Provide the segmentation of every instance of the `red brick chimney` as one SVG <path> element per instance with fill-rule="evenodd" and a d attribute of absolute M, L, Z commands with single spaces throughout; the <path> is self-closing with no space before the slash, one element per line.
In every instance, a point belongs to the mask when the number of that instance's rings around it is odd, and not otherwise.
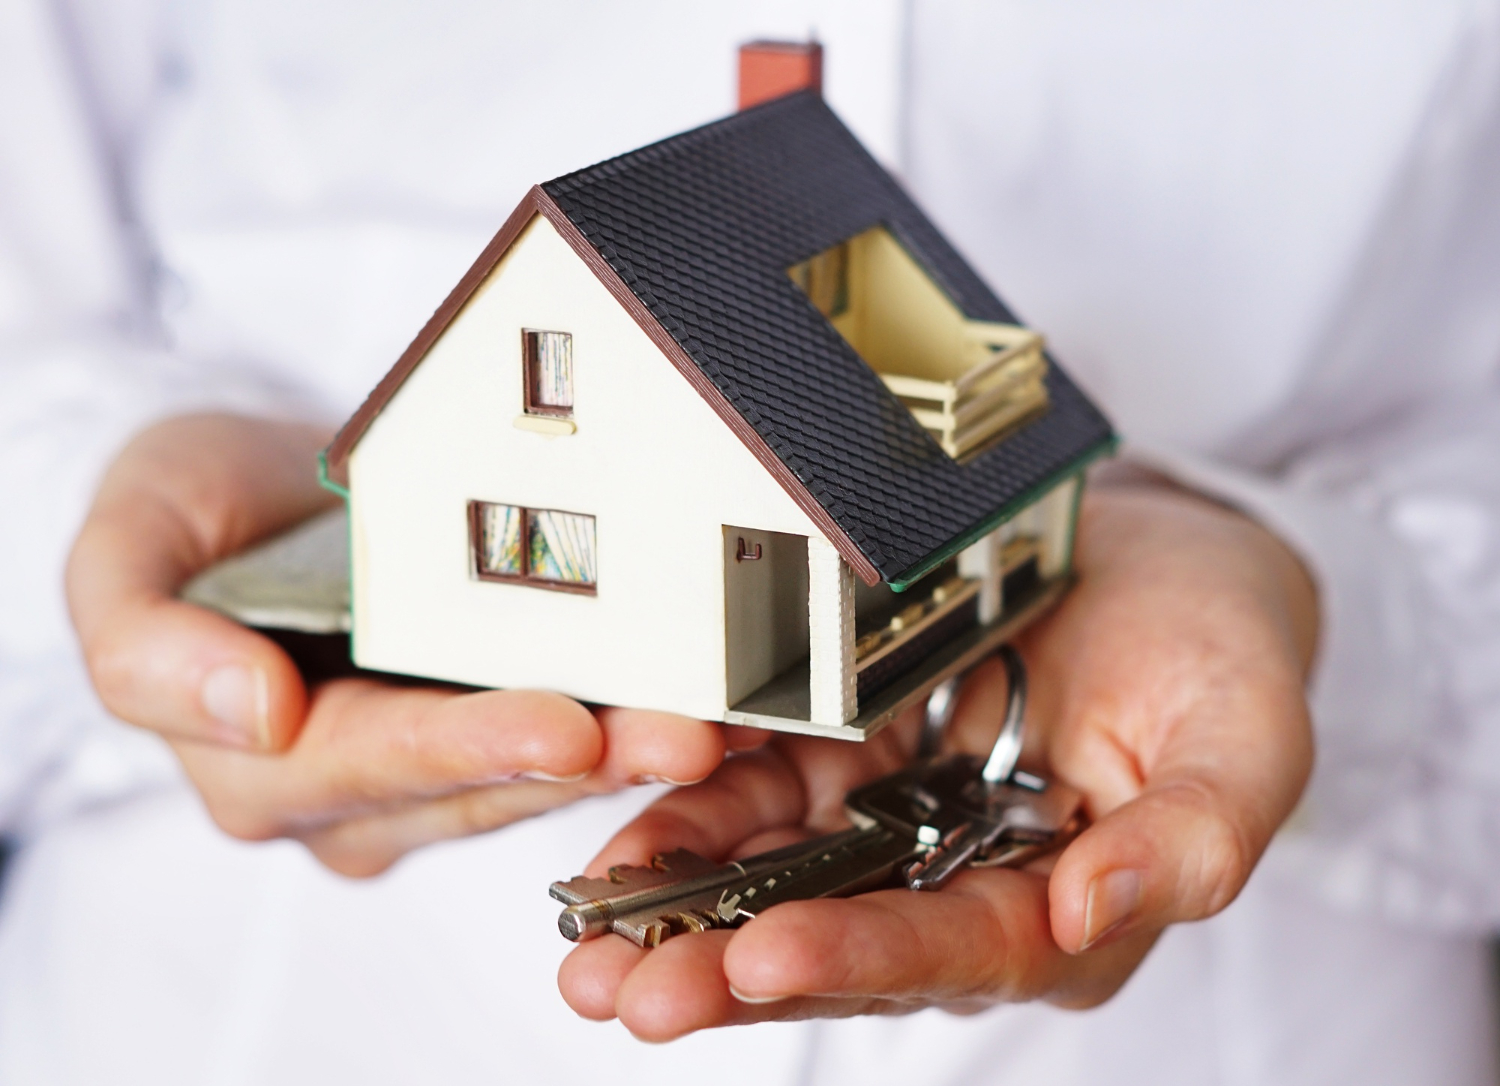
<path fill-rule="evenodd" d="M 817 41 L 798 42 L 756 41 L 739 46 L 738 108 L 742 110 L 766 101 L 809 88 L 821 95 L 822 85 L 823 50 Z"/>

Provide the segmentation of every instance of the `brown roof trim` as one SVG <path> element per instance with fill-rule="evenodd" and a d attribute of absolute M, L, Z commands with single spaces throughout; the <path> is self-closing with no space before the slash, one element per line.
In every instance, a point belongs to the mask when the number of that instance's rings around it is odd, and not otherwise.
<path fill-rule="evenodd" d="M 339 431 L 325 453 L 326 473 L 329 480 L 346 489 L 348 485 L 348 457 L 362 436 L 480 285 L 538 212 L 537 197 L 543 196 L 540 188 L 534 187 L 523 199 L 458 283 L 433 314 L 393 366 Z"/>
<path fill-rule="evenodd" d="M 338 433 L 325 454 L 329 480 L 348 487 L 348 457 L 360 438 L 502 257 L 538 213 L 544 216 L 698 393 L 815 524 L 866 584 L 875 585 L 882 580 L 877 570 L 802 483 L 716 387 L 551 198 L 539 187 L 533 187 L 394 365 Z"/>

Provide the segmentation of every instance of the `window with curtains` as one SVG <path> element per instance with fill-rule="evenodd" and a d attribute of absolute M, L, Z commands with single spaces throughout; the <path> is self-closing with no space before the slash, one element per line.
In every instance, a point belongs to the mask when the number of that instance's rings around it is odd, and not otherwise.
<path fill-rule="evenodd" d="M 526 414 L 568 418 L 572 418 L 574 402 L 571 334 L 563 332 L 523 329 L 523 384 L 524 410 Z"/>
<path fill-rule="evenodd" d="M 469 502 L 469 525 L 474 574 L 481 580 L 520 582 L 545 588 L 590 594 L 596 593 L 595 518 L 589 515 L 478 501 Z"/>

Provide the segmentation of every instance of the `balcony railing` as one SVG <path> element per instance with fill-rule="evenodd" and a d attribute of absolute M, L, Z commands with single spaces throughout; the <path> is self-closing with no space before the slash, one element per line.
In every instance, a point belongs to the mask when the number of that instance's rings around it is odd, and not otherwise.
<path fill-rule="evenodd" d="M 963 347 L 954 379 L 938 381 L 882 372 L 882 381 L 911 411 L 921 425 L 933 434 L 948 455 L 957 459 L 971 453 L 1019 421 L 1046 405 L 1047 395 L 1043 380 L 1046 370 L 1042 335 L 1020 326 L 991 322 L 969 321 L 965 323 Z"/>

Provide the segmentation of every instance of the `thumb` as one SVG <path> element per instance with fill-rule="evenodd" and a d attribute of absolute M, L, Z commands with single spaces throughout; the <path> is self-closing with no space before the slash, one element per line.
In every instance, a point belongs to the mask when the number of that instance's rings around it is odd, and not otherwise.
<path fill-rule="evenodd" d="M 307 692 L 294 663 L 274 642 L 211 612 L 169 598 L 142 596 L 131 598 L 101 598 L 91 602 L 81 641 L 91 677 L 102 702 L 118 718 L 165 735 L 260 751 L 282 750 L 294 739 L 305 713 Z"/>
<path fill-rule="evenodd" d="M 181 556 L 197 549 L 182 540 L 183 530 L 173 518 L 152 514 L 148 503 L 135 502 L 124 508 L 94 510 L 74 543 L 67 571 L 68 601 L 90 676 L 103 704 L 118 718 L 165 735 L 248 749 L 280 750 L 293 739 L 304 713 L 307 693 L 291 659 L 275 643 L 219 615 L 173 598 L 175 587 L 198 562 Z"/>
<path fill-rule="evenodd" d="M 122 719 L 164 734 L 249 749 L 280 750 L 292 740 L 304 716 L 306 691 L 291 659 L 272 642 L 224 618 L 175 599 L 178 587 L 213 561 L 313 514 L 329 500 L 312 479 L 311 465 L 320 435 L 314 428 L 223 416 L 189 416 L 158 423 L 129 442 L 106 474 L 70 554 L 65 577 L 69 608 L 94 683 L 106 707 Z"/>
<path fill-rule="evenodd" d="M 1187 778 L 1155 785 L 1107 814 L 1072 843 L 1060 857 L 1049 882 L 1050 916 L 1054 939 L 1063 950 L 1077 954 L 1130 932 L 1155 931 L 1175 922 L 1201 919 L 1219 912 L 1238 895 L 1280 819 L 1281 812 L 1263 809 L 1253 800 L 1232 796 L 1204 781 Z"/>

